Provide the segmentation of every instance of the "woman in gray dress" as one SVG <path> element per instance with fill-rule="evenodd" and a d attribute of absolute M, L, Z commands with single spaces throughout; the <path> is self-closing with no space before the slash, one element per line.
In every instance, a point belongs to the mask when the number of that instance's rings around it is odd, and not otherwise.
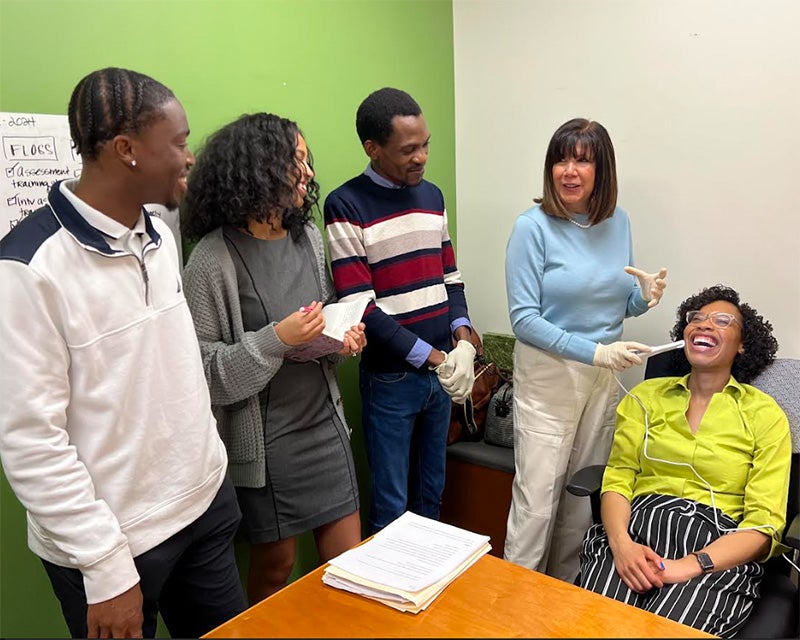
<path fill-rule="evenodd" d="M 320 335 L 325 324 L 321 306 L 335 300 L 319 230 L 310 218 L 319 193 L 305 140 L 294 122 L 271 114 L 259 113 L 244 115 L 213 134 L 199 154 L 189 180 L 182 213 L 182 232 L 189 240 L 198 240 L 184 271 L 185 294 L 194 320 L 219 431 L 227 447 L 230 474 L 236 487 L 242 514 L 241 537 L 251 545 L 247 594 L 252 605 L 285 586 L 295 561 L 297 535 L 313 530 L 320 558 L 324 562 L 360 542 L 359 500 L 352 453 L 334 368 L 342 356 L 357 355 L 366 344 L 363 322 L 348 330 L 341 353 L 306 362 L 296 362 L 283 358 L 287 351 Z"/>

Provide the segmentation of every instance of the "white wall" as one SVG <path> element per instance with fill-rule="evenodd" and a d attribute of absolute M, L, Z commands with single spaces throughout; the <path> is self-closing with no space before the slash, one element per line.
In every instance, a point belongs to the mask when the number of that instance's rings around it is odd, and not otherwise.
<path fill-rule="evenodd" d="M 625 337 L 653 344 L 666 343 L 678 303 L 705 286 L 722 283 L 733 287 L 774 325 L 782 357 L 800 357 L 800 111 L 800 2 L 791 0 L 454 0 L 458 234 L 458 261 L 466 282 L 471 314 L 479 330 L 510 333 L 504 282 L 505 245 L 515 218 L 541 194 L 544 153 L 554 129 L 572 117 L 587 117 L 605 124 L 614 142 L 618 165 L 619 203 L 631 216 L 637 265 L 647 270 L 669 267 L 668 286 L 662 304 L 640 318 L 626 321 Z"/>

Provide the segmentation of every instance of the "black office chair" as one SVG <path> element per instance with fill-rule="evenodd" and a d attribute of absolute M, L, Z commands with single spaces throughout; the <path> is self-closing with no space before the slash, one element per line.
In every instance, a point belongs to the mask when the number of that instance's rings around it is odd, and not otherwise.
<path fill-rule="evenodd" d="M 752 385 L 771 395 L 787 414 L 792 432 L 793 446 L 787 513 L 783 542 L 791 548 L 796 564 L 800 551 L 800 470 L 800 359 L 778 358 L 753 381 Z M 798 586 L 791 578 L 791 567 L 783 557 L 774 557 L 765 564 L 765 574 L 761 584 L 761 598 L 756 602 L 753 612 L 736 638 L 788 638 L 800 636 L 800 607 Z M 593 520 L 596 524 L 600 522 L 600 494 L 604 465 L 594 465 L 580 470 L 573 475 L 567 487 L 568 491 L 574 495 L 590 497 Z M 691 370 L 683 352 L 679 350 L 656 355 L 649 358 L 645 372 L 645 378 L 684 375 Z"/>

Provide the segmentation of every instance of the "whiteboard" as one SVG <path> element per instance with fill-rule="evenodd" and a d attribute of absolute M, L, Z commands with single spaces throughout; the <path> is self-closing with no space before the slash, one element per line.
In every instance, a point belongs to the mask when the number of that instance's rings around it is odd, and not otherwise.
<path fill-rule="evenodd" d="M 81 172 L 81 160 L 72 147 L 67 116 L 63 115 L 0 112 L 0 142 L 2 146 L 0 157 L 0 238 L 6 234 L 26 216 L 47 203 L 47 196 L 51 185 L 58 180 L 77 178 Z"/>

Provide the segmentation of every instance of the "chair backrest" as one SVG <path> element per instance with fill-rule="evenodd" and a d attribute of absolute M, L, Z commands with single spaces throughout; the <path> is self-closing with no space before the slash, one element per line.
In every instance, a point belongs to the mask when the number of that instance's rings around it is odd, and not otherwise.
<path fill-rule="evenodd" d="M 792 472 L 790 476 L 790 486 L 787 510 L 787 526 L 794 516 L 800 513 L 800 460 L 800 359 L 778 358 L 763 371 L 751 384 L 757 388 L 773 397 L 786 414 L 789 422 L 792 439 Z"/>
<path fill-rule="evenodd" d="M 793 453 L 800 453 L 800 359 L 784 358 L 778 358 L 763 371 L 751 384 L 757 388 L 773 397 L 787 415 L 792 436 Z"/>
<path fill-rule="evenodd" d="M 691 367 L 682 349 L 664 352 L 652 356 L 647 359 L 644 377 L 646 379 L 657 377 L 679 376 L 683 376 L 690 372 Z"/>

